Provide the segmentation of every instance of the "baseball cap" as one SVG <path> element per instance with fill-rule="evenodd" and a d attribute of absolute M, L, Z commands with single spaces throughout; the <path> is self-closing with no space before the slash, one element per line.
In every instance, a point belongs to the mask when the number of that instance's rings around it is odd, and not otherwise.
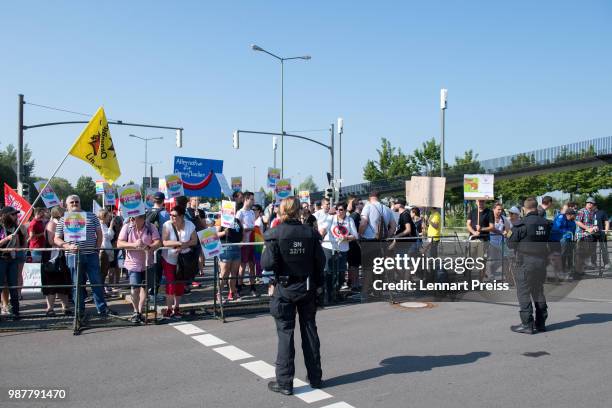
<path fill-rule="evenodd" d="M 577 212 L 572 208 L 568 208 L 565 213 L 565 215 L 575 215 Z"/>
<path fill-rule="evenodd" d="M 521 214 L 521 211 L 515 206 L 514 206 L 509 209 L 509 213 L 511 213 L 519 215 Z"/>
<path fill-rule="evenodd" d="M 596 204 L 596 202 L 594 198 L 593 197 L 589 197 L 586 199 L 586 203 L 591 203 Z"/>
<path fill-rule="evenodd" d="M 161 200 L 165 200 L 165 196 L 163 192 L 156 192 L 153 196 L 155 200 L 159 201 Z"/>
<path fill-rule="evenodd" d="M 5 206 L 7 207 L 3 207 L 0 211 L 0 215 L 11 214 L 16 214 L 20 212 L 13 207 L 11 206 Z"/>

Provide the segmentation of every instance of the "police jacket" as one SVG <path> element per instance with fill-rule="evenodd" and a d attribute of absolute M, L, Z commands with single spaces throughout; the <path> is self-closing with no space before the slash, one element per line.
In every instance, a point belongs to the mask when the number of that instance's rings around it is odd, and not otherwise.
<path fill-rule="evenodd" d="M 285 276 L 300 278 L 311 277 L 315 288 L 323 286 L 323 274 L 325 258 L 321 245 L 321 235 L 311 227 L 303 224 L 298 220 L 290 219 L 267 231 L 264 233 L 265 245 L 261 260 L 261 265 L 264 270 L 274 271 L 276 277 Z"/>
<path fill-rule="evenodd" d="M 549 221 L 543 217 L 539 215 L 537 211 L 531 211 L 523 219 L 514 224 L 511 235 L 508 241 L 508 246 L 513 249 L 516 249 L 519 254 L 534 256 L 540 256 L 544 257 L 549 254 L 548 243 L 550 237 L 551 225 Z"/>

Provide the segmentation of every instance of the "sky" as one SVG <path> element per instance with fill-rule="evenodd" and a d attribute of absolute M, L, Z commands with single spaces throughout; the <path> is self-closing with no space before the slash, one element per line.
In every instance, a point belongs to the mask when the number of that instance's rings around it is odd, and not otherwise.
<path fill-rule="evenodd" d="M 184 148 L 176 148 L 174 131 L 110 126 L 122 172 L 119 183 L 141 179 L 144 173 L 144 143 L 127 135 L 164 138 L 150 142 L 148 160 L 154 163 L 154 176 L 172 173 L 174 155 L 224 160 L 225 177 L 242 176 L 244 188 L 260 187 L 273 163 L 272 136 L 241 134 L 240 149 L 232 149 L 232 133 L 234 129 L 280 132 L 280 63 L 273 58 L 250 48 L 253 43 L 283 57 L 310 55 L 312 59 L 285 62 L 285 129 L 329 144 L 329 128 L 340 116 L 345 120 L 342 142 L 342 177 L 345 185 L 363 182 L 363 167 L 368 159 L 376 159 L 382 136 L 408 154 L 432 137 L 440 138 L 440 88 L 448 88 L 448 108 L 446 112 L 446 160 L 451 163 L 467 149 L 474 149 L 480 160 L 611 135 L 612 81 L 612 4 L 608 1 L 423 2 L 409 1 L 212 2 L 122 1 L 25 1 L 0 3 L 0 150 L 17 140 L 17 94 L 25 94 L 25 101 L 90 114 L 103 105 L 110 120 L 184 127 Z M 67 125 L 26 130 L 25 140 L 33 151 L 38 176 L 48 177 L 76 139 L 84 125 Z M 311 174 L 319 187 L 323 187 L 329 166 L 329 152 L 316 144 L 287 138 L 285 142 L 285 174 L 295 184 Z M 85 119 L 77 115 L 25 105 L 25 124 Z M 74 182 L 81 174 L 99 178 L 90 166 L 70 156 L 57 175 Z"/>

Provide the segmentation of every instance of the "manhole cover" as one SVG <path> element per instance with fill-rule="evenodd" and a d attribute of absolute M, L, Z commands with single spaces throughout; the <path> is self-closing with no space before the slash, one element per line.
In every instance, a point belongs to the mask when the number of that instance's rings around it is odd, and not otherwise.
<path fill-rule="evenodd" d="M 423 302 L 402 302 L 404 303 L 400 303 L 399 305 L 405 308 L 425 308 L 430 307 L 430 304 Z"/>

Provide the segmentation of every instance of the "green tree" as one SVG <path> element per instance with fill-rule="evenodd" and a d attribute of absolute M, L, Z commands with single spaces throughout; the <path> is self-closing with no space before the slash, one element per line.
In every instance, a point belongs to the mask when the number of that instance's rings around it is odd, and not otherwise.
<path fill-rule="evenodd" d="M 88 211 L 92 211 L 92 201 L 96 198 L 95 185 L 95 181 L 91 177 L 87 176 L 81 176 L 77 181 L 75 189 L 75 193 L 80 197 L 81 202 L 81 206 L 84 210 Z"/>
<path fill-rule="evenodd" d="M 381 148 L 377 150 L 378 156 L 378 160 L 368 160 L 364 168 L 364 178 L 368 181 L 373 181 L 397 177 L 404 177 L 408 178 L 418 172 L 418 168 L 413 163 L 411 156 L 404 154 L 400 148 L 393 147 L 389 141 L 385 138 L 381 138 Z"/>
<path fill-rule="evenodd" d="M 447 172 L 445 168 L 445 174 L 452 175 L 475 174 L 479 174 L 484 173 L 484 170 L 480 163 L 477 159 L 479 154 L 474 154 L 473 150 L 471 149 L 464 152 L 463 158 L 456 156 L 454 165 L 448 169 Z"/>
<path fill-rule="evenodd" d="M 506 168 L 511 169 L 520 169 L 526 167 L 534 166 L 537 163 L 533 154 L 529 155 L 524 153 L 522 153 L 515 156 L 511 159 L 511 164 Z"/>
<path fill-rule="evenodd" d="M 51 185 L 53 189 L 61 200 L 65 200 L 68 195 L 75 193 L 75 189 L 67 179 L 59 177 L 54 177 L 51 181 Z"/>
<path fill-rule="evenodd" d="M 411 157 L 412 164 L 424 175 L 429 176 L 440 176 L 440 145 L 433 138 L 423 143 L 421 149 L 416 149 Z"/>
<path fill-rule="evenodd" d="M 313 179 L 312 175 L 310 175 L 305 178 L 303 182 L 299 184 L 298 189 L 300 191 L 306 191 L 313 192 L 318 191 L 318 188 Z"/>
<path fill-rule="evenodd" d="M 12 144 L 8 144 L 4 150 L 0 150 L 0 194 L 1 202 L 4 203 L 4 183 L 15 189 L 17 188 L 17 178 L 16 174 L 17 164 L 17 150 Z M 32 176 L 35 164 L 32 158 L 32 153 L 27 143 L 24 147 L 23 157 L 24 159 L 24 171 L 23 180 L 25 184 L 31 184 L 33 180 L 31 176 Z M 31 194 L 35 192 L 33 185 L 30 185 L 30 188 Z"/>

